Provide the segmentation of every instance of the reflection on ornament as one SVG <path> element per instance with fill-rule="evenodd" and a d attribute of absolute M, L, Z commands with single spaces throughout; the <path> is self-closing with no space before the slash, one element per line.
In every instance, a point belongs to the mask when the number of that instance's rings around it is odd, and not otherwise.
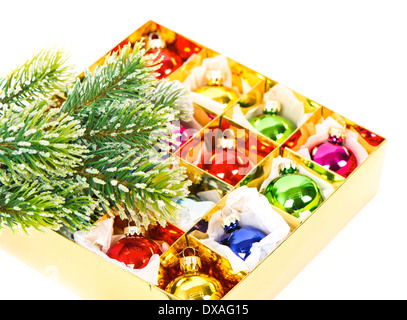
<path fill-rule="evenodd" d="M 222 72 L 217 70 L 211 70 L 207 72 L 207 86 L 202 87 L 197 89 L 196 92 L 201 94 L 218 102 L 224 105 L 225 109 L 228 105 L 228 104 L 238 99 L 239 97 L 238 93 L 234 89 L 223 86 L 223 79 Z"/>
<path fill-rule="evenodd" d="M 202 268 L 201 259 L 195 255 L 186 256 L 184 254 L 180 261 L 180 267 L 183 273 L 178 277 L 169 283 L 166 288 L 166 291 L 183 300 L 220 300 L 224 294 L 224 290 L 220 282 L 216 279 L 208 275 L 201 272 L 201 266 Z M 186 249 L 196 250 L 192 248 L 188 247 L 183 250 L 183 255 Z"/>
<path fill-rule="evenodd" d="M 280 176 L 276 178 L 268 185 L 264 194 L 271 204 L 284 211 L 300 219 L 300 213 L 308 210 L 311 212 L 315 210 L 323 201 L 323 197 L 320 189 L 314 180 L 304 175 L 298 173 L 298 169 L 294 161 L 288 160 L 279 165 L 279 170 Z"/>
<path fill-rule="evenodd" d="M 236 138 L 222 138 L 217 139 L 216 147 L 208 152 L 203 152 L 202 154 L 201 163 L 197 164 L 201 169 L 208 172 L 231 185 L 235 185 L 247 175 L 252 170 L 254 166 L 247 156 L 236 148 Z"/>
<path fill-rule="evenodd" d="M 159 73 L 158 79 L 169 76 L 173 72 L 182 65 L 182 61 L 180 57 L 174 52 L 166 48 L 166 43 L 162 39 L 160 33 L 156 32 L 150 32 L 148 40 L 147 45 L 150 49 L 146 54 L 157 55 L 154 61 L 158 61 L 162 64 L 158 70 L 155 71 Z"/>
<path fill-rule="evenodd" d="M 345 130 L 338 128 L 331 127 L 328 132 L 329 137 L 327 141 L 321 143 L 314 147 L 310 151 L 311 159 L 319 164 L 325 168 L 333 171 L 347 178 L 351 172 L 357 167 L 357 160 L 353 152 L 348 148 L 343 145 L 343 143 L 345 136 Z"/>
<path fill-rule="evenodd" d="M 255 91 L 250 91 L 242 97 L 240 98 L 238 103 L 241 108 L 248 108 L 256 104 L 256 103 L 260 98 L 259 99 L 259 94 Z"/>
<path fill-rule="evenodd" d="M 292 122 L 282 116 L 278 115 L 281 109 L 281 105 L 278 101 L 270 100 L 266 101 L 263 107 L 263 115 L 258 116 L 251 119 L 250 122 L 253 127 L 264 135 L 273 140 L 279 143 L 281 143 L 289 137 L 296 129 Z"/>
<path fill-rule="evenodd" d="M 240 226 L 239 222 L 240 218 L 237 212 L 228 207 L 224 207 L 222 210 L 222 214 L 221 225 L 224 229 L 225 233 L 221 238 L 219 242 L 223 245 L 227 246 L 239 257 L 244 261 L 251 253 L 251 249 L 253 244 L 262 240 L 266 235 L 264 232 L 256 228 L 249 226 Z"/>
<path fill-rule="evenodd" d="M 126 237 L 121 239 L 112 246 L 106 254 L 111 258 L 117 260 L 124 263 L 127 266 L 134 269 L 140 269 L 145 267 L 149 262 L 152 255 L 157 254 L 162 254 L 161 250 L 157 244 L 153 241 L 147 238 L 138 235 L 134 235 L 135 230 L 131 227 L 125 229 Z"/>
<path fill-rule="evenodd" d="M 183 235 L 184 233 L 183 231 L 170 224 L 169 225 L 168 222 L 166 227 L 162 227 L 162 226 L 158 224 L 149 226 L 148 233 L 149 238 L 156 241 L 161 241 L 165 242 L 169 245 L 171 245 Z"/>

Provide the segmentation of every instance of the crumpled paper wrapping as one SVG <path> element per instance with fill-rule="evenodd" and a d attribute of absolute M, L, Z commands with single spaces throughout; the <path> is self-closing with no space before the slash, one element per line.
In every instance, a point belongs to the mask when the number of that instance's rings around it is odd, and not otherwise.
<path fill-rule="evenodd" d="M 299 173 L 308 177 L 315 181 L 320 188 L 324 199 L 330 196 L 335 190 L 333 186 L 324 180 L 313 174 L 301 166 L 297 164 L 298 170 Z M 270 183 L 272 181 L 276 178 L 280 176 L 278 168 L 279 164 L 287 160 L 287 159 L 280 156 L 273 159 L 272 165 L 272 169 L 268 177 L 264 181 L 261 186 L 259 192 L 263 194 Z M 300 213 L 299 214 L 301 222 L 311 214 L 309 210 L 307 210 Z"/>
<path fill-rule="evenodd" d="M 297 152 L 303 156 L 307 159 L 311 159 L 310 154 L 310 150 L 317 145 L 327 140 L 328 138 L 328 131 L 330 127 L 344 127 L 332 118 L 332 117 L 328 117 L 320 123 L 315 125 L 316 134 L 309 137 L 306 142 Z M 358 141 L 358 134 L 349 130 L 347 130 L 343 145 L 351 150 L 354 154 L 357 160 L 358 165 L 362 163 L 368 156 L 367 152 L 364 148 Z"/>
<path fill-rule="evenodd" d="M 224 231 L 219 222 L 221 216 L 219 211 L 213 214 L 209 222 L 207 234 L 210 238 L 201 240 L 204 244 L 223 255 L 229 260 L 233 271 L 237 273 L 241 271 L 251 271 L 270 253 L 281 243 L 290 232 L 290 228 L 283 218 L 278 213 L 273 210 L 266 197 L 258 192 L 256 188 L 250 188 L 243 186 L 232 191 L 228 196 L 226 200 L 226 206 L 238 211 L 240 215 L 240 226 L 251 226 L 260 229 L 268 235 L 259 242 L 254 243 L 251 249 L 251 253 L 244 261 L 239 257 L 227 246 L 223 245 L 218 242 L 224 233 Z"/>
<path fill-rule="evenodd" d="M 223 75 L 223 86 L 231 88 L 232 86 L 232 73 L 228 64 L 227 57 L 222 55 L 217 56 L 203 59 L 202 64 L 192 69 L 188 77 L 184 80 L 183 84 L 188 90 L 194 91 L 201 87 L 206 86 L 207 82 L 206 75 L 209 70 L 217 70 L 222 71 Z"/>
<path fill-rule="evenodd" d="M 176 222 L 177 226 L 186 231 L 195 225 L 208 211 L 213 208 L 220 199 L 219 192 L 213 190 L 206 191 L 200 192 L 196 195 L 205 201 L 195 201 L 187 198 L 183 200 L 181 204 L 184 208 L 179 211 L 179 217 Z"/>
<path fill-rule="evenodd" d="M 278 100 L 281 104 L 281 112 L 278 114 L 284 117 L 291 121 L 296 127 L 300 127 L 311 115 L 311 113 L 305 113 L 304 108 L 304 103 L 298 100 L 292 91 L 286 87 L 280 84 L 276 84 L 268 91 L 263 95 L 263 101 L 270 100 Z M 261 104 L 256 107 L 250 110 L 244 115 L 239 105 L 234 106 L 233 111 L 232 119 L 238 123 L 243 125 L 249 128 L 254 129 L 254 127 L 250 124 L 249 120 L 255 117 L 259 116 L 263 114 L 263 105 Z"/>
<path fill-rule="evenodd" d="M 94 228 L 90 232 L 79 231 L 74 234 L 74 238 L 75 242 L 120 267 L 132 273 L 150 283 L 158 286 L 158 274 L 160 262 L 159 254 L 153 254 L 147 266 L 141 269 L 133 269 L 128 267 L 123 263 L 109 257 L 106 253 L 117 241 L 125 237 L 124 235 L 113 235 L 113 227 L 114 219 L 110 218 L 105 220 L 101 220 L 96 223 Z"/>

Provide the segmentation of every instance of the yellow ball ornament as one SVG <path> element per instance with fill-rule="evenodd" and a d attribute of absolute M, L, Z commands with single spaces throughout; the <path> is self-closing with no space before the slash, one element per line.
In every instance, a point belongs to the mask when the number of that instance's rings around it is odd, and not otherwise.
<path fill-rule="evenodd" d="M 184 273 L 169 283 L 166 288 L 166 291 L 183 300 L 220 300 L 224 294 L 224 290 L 220 282 L 216 279 L 200 271 L 201 267 L 201 259 L 195 255 L 190 256 L 183 256 L 180 260 L 180 267 L 183 272 Z M 187 247 L 192 250 L 193 248 Z"/>

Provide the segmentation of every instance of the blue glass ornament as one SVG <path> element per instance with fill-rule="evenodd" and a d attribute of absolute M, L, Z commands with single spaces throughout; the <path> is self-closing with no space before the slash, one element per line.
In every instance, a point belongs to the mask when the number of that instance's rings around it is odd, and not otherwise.
<path fill-rule="evenodd" d="M 238 214 L 227 207 L 225 207 L 229 214 L 221 219 L 221 224 L 224 230 L 225 234 L 221 238 L 219 242 L 223 245 L 227 246 L 239 257 L 243 260 L 246 260 L 249 255 L 251 254 L 251 250 L 253 243 L 261 241 L 266 235 L 264 232 L 256 228 L 249 226 L 240 226 L 239 219 L 240 219 Z M 223 212 L 226 210 L 222 210 L 222 214 Z"/>

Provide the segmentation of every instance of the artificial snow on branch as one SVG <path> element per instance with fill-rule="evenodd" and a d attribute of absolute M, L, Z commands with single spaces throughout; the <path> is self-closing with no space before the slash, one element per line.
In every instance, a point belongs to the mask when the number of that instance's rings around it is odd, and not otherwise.
<path fill-rule="evenodd" d="M 107 57 L 104 64 L 96 68 L 93 74 L 86 69 L 84 75 L 72 81 L 72 67 L 67 65 L 67 55 L 61 50 L 46 50 L 36 55 L 8 76 L 0 79 L 0 228 L 7 226 L 14 230 L 28 231 L 32 227 L 40 230 L 65 228 L 70 231 L 88 230 L 101 215 L 119 213 L 121 217 L 133 220 L 137 226 L 146 227 L 151 223 L 165 224 L 166 220 L 176 218 L 179 206 L 173 199 L 187 197 L 189 183 L 183 168 L 176 165 L 169 151 L 174 142 L 174 122 L 187 118 L 191 111 L 187 92 L 175 83 L 156 80 L 154 72 L 158 67 L 151 57 L 146 56 L 141 41 L 132 47 L 128 45 Z M 65 100 L 62 104 L 54 104 L 56 96 Z"/>

